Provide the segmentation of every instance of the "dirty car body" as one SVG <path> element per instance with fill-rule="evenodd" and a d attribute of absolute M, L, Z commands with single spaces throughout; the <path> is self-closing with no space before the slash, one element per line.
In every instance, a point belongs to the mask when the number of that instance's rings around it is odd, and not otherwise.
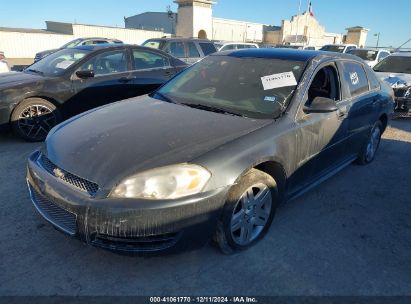
<path fill-rule="evenodd" d="M 411 116 L 411 52 L 401 52 L 390 55 L 374 67 L 374 70 L 380 78 L 390 86 L 391 86 L 394 91 L 396 104 L 395 107 L 395 112 L 396 116 Z"/>
<path fill-rule="evenodd" d="M 353 56 L 322 52 L 267 49 L 215 53 L 181 73 L 154 93 L 96 109 L 75 117 L 53 129 L 42 148 L 31 155 L 28 162 L 27 181 L 33 203 L 44 218 L 58 229 L 91 245 L 120 252 L 152 252 L 193 248 L 203 245 L 213 234 L 231 189 L 246 172 L 253 168 L 266 172 L 275 178 L 282 200 L 293 199 L 357 159 L 374 123 L 380 120 L 385 127 L 393 106 L 392 97 L 380 84 L 369 68 Z M 335 108 L 309 114 L 310 100 L 318 95 L 328 69 L 332 69 L 334 85 L 327 86 L 335 102 Z M 351 97 L 345 74 L 352 66 L 364 70 L 353 82 L 366 84 L 363 91 Z M 199 179 L 186 176 L 180 180 L 170 180 L 168 171 L 179 172 L 186 169 Z M 186 178 L 192 183 L 178 196 L 175 184 Z M 368 77 L 373 77 L 374 84 L 368 83 Z M 188 191 L 202 184 L 196 191 Z"/>

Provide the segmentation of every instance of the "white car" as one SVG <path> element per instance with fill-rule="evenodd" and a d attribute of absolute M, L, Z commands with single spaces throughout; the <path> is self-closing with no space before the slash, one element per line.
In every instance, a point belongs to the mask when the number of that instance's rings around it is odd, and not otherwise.
<path fill-rule="evenodd" d="M 5 59 L 4 53 L 2 52 L 0 52 L 0 73 L 3 73 L 10 72 L 10 69 L 6 60 Z"/>
<path fill-rule="evenodd" d="M 325 45 L 319 50 L 324 51 L 335 52 L 342 53 L 346 53 L 352 50 L 357 48 L 358 47 L 354 44 L 328 44 L 330 45 Z"/>
<path fill-rule="evenodd" d="M 215 45 L 219 52 L 220 51 L 235 50 L 240 49 L 259 48 L 259 46 L 258 45 L 254 43 L 236 42 L 222 43 L 224 42 L 214 42 Z"/>
<path fill-rule="evenodd" d="M 391 54 L 388 50 L 363 49 L 354 49 L 348 52 L 348 53 L 359 57 L 362 59 L 372 68 L 379 62 Z"/>
<path fill-rule="evenodd" d="M 396 105 L 395 106 L 395 117 L 411 116 L 411 52 L 400 52 L 388 56 L 380 62 L 375 65 L 374 70 L 379 78 L 391 86 L 394 92 Z"/>

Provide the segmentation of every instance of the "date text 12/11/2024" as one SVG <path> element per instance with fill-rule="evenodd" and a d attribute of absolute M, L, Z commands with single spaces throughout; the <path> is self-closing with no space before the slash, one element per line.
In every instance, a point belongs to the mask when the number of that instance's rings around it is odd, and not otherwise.
<path fill-rule="evenodd" d="M 150 297 L 150 303 L 258 303 L 257 299 L 253 297 L 244 297 L 240 296 L 236 297 L 200 297 Z"/>

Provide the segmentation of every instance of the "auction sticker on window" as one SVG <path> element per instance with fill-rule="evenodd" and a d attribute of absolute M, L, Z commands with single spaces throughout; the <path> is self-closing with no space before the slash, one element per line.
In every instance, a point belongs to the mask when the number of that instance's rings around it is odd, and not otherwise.
<path fill-rule="evenodd" d="M 56 68 L 65 69 L 66 69 L 72 65 L 75 61 L 67 60 L 60 62 L 57 64 L 56 63 Z"/>
<path fill-rule="evenodd" d="M 278 88 L 290 86 L 296 86 L 297 82 L 293 73 L 294 72 L 283 72 L 285 73 L 274 74 L 262 77 L 261 78 L 264 90 L 268 90 Z"/>

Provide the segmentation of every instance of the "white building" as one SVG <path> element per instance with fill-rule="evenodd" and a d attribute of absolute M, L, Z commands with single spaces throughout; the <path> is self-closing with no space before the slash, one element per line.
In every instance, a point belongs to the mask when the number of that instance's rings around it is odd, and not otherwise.
<path fill-rule="evenodd" d="M 125 28 L 148 29 L 160 29 L 169 34 L 184 37 L 207 38 L 211 40 L 235 41 L 250 42 L 263 42 L 264 38 L 264 32 L 268 29 L 274 29 L 274 27 L 260 23 L 219 18 L 212 17 L 212 6 L 214 2 L 210 0 L 174 0 L 178 5 L 178 13 L 148 12 L 125 18 Z"/>
<path fill-rule="evenodd" d="M 164 36 L 164 32 L 151 30 L 129 29 L 114 27 L 100 26 L 46 21 L 47 30 L 31 29 L 9 28 L 0 28 L 0 50 L 4 52 L 7 58 L 11 59 L 16 58 L 33 59 L 36 53 L 42 51 L 50 49 L 55 49 L 72 40 L 77 38 L 88 37 L 99 37 L 119 39 L 126 43 L 133 44 L 140 44 L 150 38 L 159 38 Z"/>

